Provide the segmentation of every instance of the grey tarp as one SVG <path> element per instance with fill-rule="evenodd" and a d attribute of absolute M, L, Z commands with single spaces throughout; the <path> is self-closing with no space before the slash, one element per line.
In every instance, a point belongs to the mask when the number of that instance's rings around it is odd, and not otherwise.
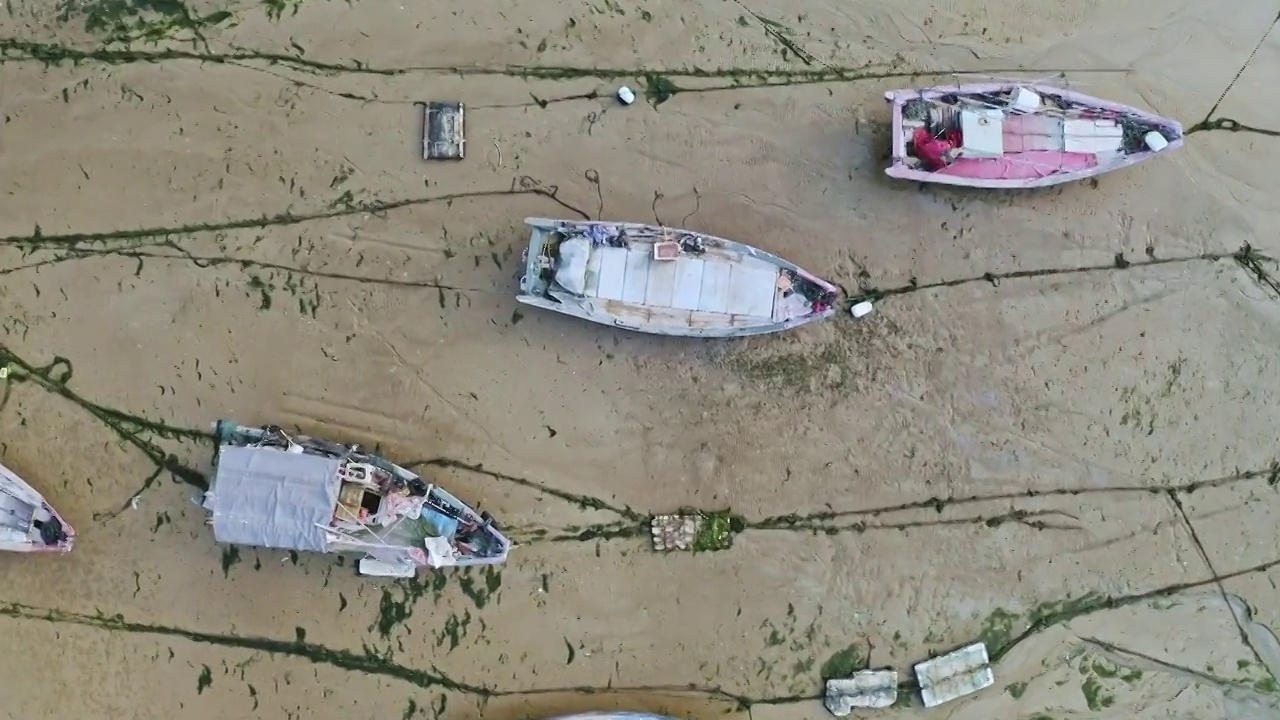
<path fill-rule="evenodd" d="M 211 485 L 213 530 L 217 542 L 271 548 L 323 552 L 327 550 L 324 528 L 331 522 L 339 491 L 337 475 L 340 460 L 315 455 L 288 453 L 277 449 L 234 446 L 223 446 L 220 450 L 214 479 Z"/>

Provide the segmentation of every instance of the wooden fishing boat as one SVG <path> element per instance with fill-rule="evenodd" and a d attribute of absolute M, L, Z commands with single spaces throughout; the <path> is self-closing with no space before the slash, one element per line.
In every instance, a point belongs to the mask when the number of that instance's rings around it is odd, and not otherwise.
<path fill-rule="evenodd" d="M 711 337 L 738 337 L 778 332 L 832 316 L 840 290 L 834 285 L 785 260 L 751 246 L 702 233 L 647 224 L 527 218 L 531 232 L 517 301 L 575 317 L 630 330 L 670 336 Z"/>
<path fill-rule="evenodd" d="M 893 178 L 983 188 L 1034 188 L 1066 183 L 1123 168 L 1182 147 L 1184 130 L 1177 121 L 1052 85 L 1038 83 L 992 82 L 890 91 L 885 96 L 892 107 L 892 163 L 885 172 Z"/>
<path fill-rule="evenodd" d="M 445 490 L 431 484 L 409 470 L 353 445 L 342 445 L 318 438 L 289 434 L 275 426 L 254 427 L 221 420 L 214 425 L 219 445 L 214 462 L 214 475 L 203 501 L 217 542 L 235 545 L 360 556 L 358 570 L 363 575 L 411 577 L 422 567 L 437 568 L 500 564 L 507 559 L 511 545 L 487 513 L 479 513 Z"/>
<path fill-rule="evenodd" d="M 5 466 L 0 465 L 0 551 L 39 553 L 66 553 L 71 551 L 74 543 L 75 531 L 38 492 Z"/>

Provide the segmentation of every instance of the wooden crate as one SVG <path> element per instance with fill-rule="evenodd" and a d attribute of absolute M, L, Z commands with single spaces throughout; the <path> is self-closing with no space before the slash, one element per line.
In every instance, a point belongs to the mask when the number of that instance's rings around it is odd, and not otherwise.
<path fill-rule="evenodd" d="M 439 159 L 463 159 L 465 154 L 464 120 L 466 110 L 461 102 L 429 102 L 424 104 L 423 123 L 423 157 L 428 160 Z"/>

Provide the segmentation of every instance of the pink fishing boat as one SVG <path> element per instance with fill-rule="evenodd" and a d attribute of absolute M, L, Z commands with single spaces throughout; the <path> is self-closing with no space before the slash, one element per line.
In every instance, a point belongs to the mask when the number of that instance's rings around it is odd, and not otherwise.
<path fill-rule="evenodd" d="M 0 551 L 19 552 L 67 553 L 72 549 L 75 531 L 45 500 L 43 496 L 5 466 L 0 465 Z"/>
<path fill-rule="evenodd" d="M 893 178 L 983 188 L 1035 188 L 1070 182 L 1126 167 L 1183 146 L 1183 130 L 1179 122 L 1134 108 L 1051 85 L 1035 83 L 991 82 L 886 92 L 886 100 L 892 105 L 892 163 L 885 173 Z"/>

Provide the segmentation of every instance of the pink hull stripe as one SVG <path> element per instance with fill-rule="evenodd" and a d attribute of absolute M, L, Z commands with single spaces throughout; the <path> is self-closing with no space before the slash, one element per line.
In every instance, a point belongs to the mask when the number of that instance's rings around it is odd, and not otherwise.
<path fill-rule="evenodd" d="M 1093 154 L 1056 151 L 1030 151 L 1007 156 L 1003 158 L 960 158 L 936 173 L 961 177 L 987 179 L 1033 179 L 1047 176 L 1060 171 L 1075 172 L 1092 168 L 1097 165 L 1097 158 Z"/>

